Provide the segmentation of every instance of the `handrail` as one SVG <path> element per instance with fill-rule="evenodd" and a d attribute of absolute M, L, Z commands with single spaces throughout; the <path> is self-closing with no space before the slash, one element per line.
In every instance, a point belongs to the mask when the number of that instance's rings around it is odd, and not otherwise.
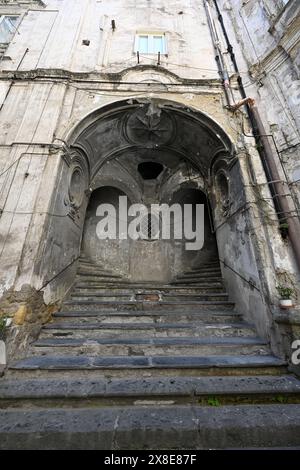
<path fill-rule="evenodd" d="M 223 260 L 219 258 L 219 260 L 224 266 L 228 268 L 237 275 L 244 281 L 250 285 L 250 287 L 256 289 L 261 295 L 261 289 L 260 289 L 252 282 L 248 280 L 239 273 L 236 271 Z"/>
<path fill-rule="evenodd" d="M 79 259 L 81 255 L 79 254 L 76 258 L 65 267 L 58 273 L 52 278 L 45 283 L 38 291 L 39 293 L 42 290 L 49 284 L 59 276 L 75 262 Z"/>

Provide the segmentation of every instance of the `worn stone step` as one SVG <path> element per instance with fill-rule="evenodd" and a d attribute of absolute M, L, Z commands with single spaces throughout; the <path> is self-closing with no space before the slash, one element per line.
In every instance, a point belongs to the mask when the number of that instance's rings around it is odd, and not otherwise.
<path fill-rule="evenodd" d="M 92 300 L 101 301 L 105 301 L 109 302 L 120 301 L 134 302 L 136 300 L 134 292 L 124 294 L 120 293 L 111 293 L 107 290 L 106 293 L 102 293 L 96 292 L 92 293 L 86 292 L 88 293 L 80 293 L 74 290 L 73 290 L 70 295 L 69 300 L 78 301 Z"/>
<path fill-rule="evenodd" d="M 169 293 L 196 294 L 200 294 L 210 292 L 224 292 L 224 288 L 221 284 L 217 283 L 211 284 L 204 284 L 198 287 L 180 286 L 168 285 L 170 286 L 160 287 L 150 286 L 146 288 L 142 286 L 126 285 L 122 286 L 105 286 L 102 284 L 91 285 L 88 283 L 76 283 L 73 288 L 71 292 L 78 293 L 95 293 L 104 294 L 108 292 L 113 293 L 123 294 L 142 293 Z"/>
<path fill-rule="evenodd" d="M 73 291 L 71 295 L 70 299 L 77 301 L 77 300 L 82 301 L 88 300 L 89 301 L 123 301 L 138 301 L 143 300 L 143 296 L 149 296 L 150 300 L 153 296 L 157 296 L 157 300 L 168 301 L 177 301 L 186 300 L 190 302 L 197 301 L 228 301 L 228 294 L 224 292 L 218 293 L 214 292 L 210 293 L 189 294 L 179 293 L 134 293 L 134 292 L 127 294 L 109 293 L 99 293 L 97 292 L 92 294 L 88 293 L 77 293 Z"/>
<path fill-rule="evenodd" d="M 122 279 L 122 276 L 118 274 L 114 273 L 110 273 L 103 271 L 97 270 L 95 269 L 93 270 L 81 268 L 77 270 L 77 277 L 80 276 L 88 276 L 104 278 L 115 279 L 115 280 Z"/>
<path fill-rule="evenodd" d="M 180 285 L 188 286 L 193 285 L 201 286 L 201 282 L 211 283 L 212 282 L 217 282 L 222 284 L 223 282 L 222 278 L 220 277 L 210 277 L 210 276 L 199 278 L 195 276 L 193 277 L 177 278 L 173 281 L 170 283 L 175 286 Z"/>
<path fill-rule="evenodd" d="M 222 271 L 213 270 L 215 271 L 205 272 L 186 272 L 177 276 L 176 277 L 177 280 L 194 279 L 205 279 L 210 278 L 208 279 L 218 278 L 222 277 L 221 272 Z"/>
<path fill-rule="evenodd" d="M 42 399 L 49 398 L 90 398 L 133 397 L 133 398 L 142 397 L 146 399 L 163 397 L 168 398 L 184 397 L 188 398 L 192 396 L 198 397 L 207 396 L 222 397 L 226 396 L 234 398 L 238 396 L 246 397 L 261 396 L 267 395 L 275 397 L 300 394 L 300 380 L 291 375 L 275 375 L 243 376 L 210 376 L 194 377 L 188 376 L 174 377 L 118 379 L 92 378 L 76 379 L 72 378 L 64 379 L 53 379 L 49 378 L 43 379 L 6 379 L 0 381 L 0 400 Z"/>
<path fill-rule="evenodd" d="M 58 449 L 111 450 L 122 449 L 131 450 L 142 449 L 147 450 L 158 449 L 214 449 L 270 447 L 295 447 L 300 445 L 300 405 L 295 404 L 285 405 L 251 405 L 211 407 L 189 407 L 182 405 L 171 406 L 164 404 L 158 405 L 154 403 L 146 407 L 142 405 L 121 407 L 62 409 L 9 409 L 0 411 L 0 449 L 17 449 L 49 450 Z M 274 423 L 281 423 L 277 427 Z"/>
<path fill-rule="evenodd" d="M 108 268 L 103 266 L 102 264 L 98 264 L 94 262 L 90 261 L 86 259 L 80 259 L 79 258 L 78 263 L 79 266 L 94 267 L 104 270 L 108 272 L 113 272 L 112 269 L 108 269 Z"/>
<path fill-rule="evenodd" d="M 218 257 L 215 257 L 215 258 L 209 261 L 206 261 L 206 262 L 191 266 L 191 269 L 196 269 L 200 267 L 207 267 L 214 266 L 218 266 L 220 265 L 220 261 L 219 261 Z"/>
<path fill-rule="evenodd" d="M 230 405 L 218 407 L 205 406 L 201 407 L 189 407 L 182 405 L 171 406 L 162 403 L 161 406 L 152 403 L 147 407 L 140 405 L 134 406 L 98 408 L 56 409 L 47 408 L 39 409 L 9 409 L 0 411 L 0 449 L 17 449 L 49 450 L 58 449 L 111 450 L 123 449 L 130 450 L 142 449 L 146 450 L 195 449 L 262 448 L 275 447 L 284 448 L 300 446 L 300 405 L 295 404 L 283 405 L 244 405 L 238 406 Z M 281 423 L 277 427 L 274 423 Z"/>
<path fill-rule="evenodd" d="M 164 368 L 179 369 L 223 368 L 268 367 L 284 366 L 285 362 L 270 355 L 252 355 L 220 356 L 216 355 L 200 357 L 201 356 L 101 356 L 89 356 L 85 355 L 75 356 L 57 356 L 33 356 L 18 361 L 14 364 L 10 365 L 10 369 L 25 370 L 45 370 L 102 369 L 159 369 Z"/>
<path fill-rule="evenodd" d="M 122 276 L 118 274 L 113 274 L 99 271 L 99 272 L 92 270 L 83 269 L 79 269 L 77 272 L 77 277 L 84 278 L 88 278 L 89 276 L 93 278 L 103 278 L 120 279 L 122 278 Z"/>
<path fill-rule="evenodd" d="M 159 310 L 169 309 L 176 310 L 186 308 L 191 310 L 208 309 L 233 309 L 235 303 L 228 301 L 216 301 L 218 300 L 210 301 L 172 301 L 174 300 L 166 301 L 167 300 L 154 302 L 146 301 L 113 301 L 79 300 L 69 300 L 64 302 L 63 303 L 63 308 L 67 310 L 73 309 L 80 310 L 99 310 L 108 308 L 111 310 L 144 310 L 142 309 Z"/>
<path fill-rule="evenodd" d="M 224 300 L 228 300 L 229 295 L 225 292 L 220 292 L 198 293 L 193 294 L 189 293 L 179 293 L 175 292 L 177 293 L 164 293 L 163 295 L 163 299 L 169 300 L 184 299 L 192 301 L 195 300 L 220 300 L 218 301 Z"/>
<path fill-rule="evenodd" d="M 191 274 L 204 274 L 219 273 L 217 274 L 221 275 L 221 270 L 220 266 L 214 266 L 210 267 L 201 267 L 188 270 L 181 273 L 182 275 Z"/>
<path fill-rule="evenodd" d="M 76 321 L 80 318 L 84 321 L 98 322 L 103 323 L 163 323 L 167 322 L 186 323 L 190 321 L 200 323 L 219 323 L 240 321 L 242 319 L 242 315 L 237 312 L 229 310 L 225 311 L 215 310 L 206 310 L 197 312 L 193 311 L 172 312 L 168 311 L 124 311 L 125 312 L 119 311 L 112 312 L 106 311 L 79 311 L 74 310 L 70 311 L 61 311 L 54 314 L 52 318 L 70 321 Z"/>
<path fill-rule="evenodd" d="M 209 336 L 222 337 L 234 336 L 243 337 L 256 336 L 254 328 L 250 325 L 243 322 L 239 323 L 226 323 L 220 324 L 208 323 L 198 324 L 194 322 L 184 323 L 133 323 L 128 324 L 120 323 L 86 323 L 61 321 L 63 322 L 56 322 L 45 325 L 41 331 L 40 338 L 52 336 L 60 337 L 67 336 L 74 338 L 90 337 L 91 338 L 99 337 L 100 333 L 103 338 L 108 337 L 112 338 L 119 337 L 124 335 L 132 337 L 175 337 L 186 336 L 205 337 Z"/>
<path fill-rule="evenodd" d="M 220 263 L 218 262 L 213 262 L 215 263 L 206 264 L 195 266 L 190 268 L 189 271 L 205 270 L 214 269 L 220 269 Z"/>
<path fill-rule="evenodd" d="M 83 354 L 90 355 L 114 355 L 119 356 L 124 355 L 128 356 L 139 355 L 166 355 L 179 356 L 186 355 L 191 356 L 218 355 L 222 355 L 271 354 L 266 342 L 254 337 L 252 338 L 238 338 L 234 337 L 218 338 L 213 337 L 201 338 L 190 337 L 172 338 L 128 338 L 124 336 L 122 337 L 113 339 L 95 338 L 78 339 L 68 338 L 46 338 L 36 341 L 33 345 L 32 351 L 33 355 L 53 355 L 53 353 L 62 355 L 66 354 L 79 355 Z"/>
<path fill-rule="evenodd" d="M 110 270 L 104 268 L 99 265 L 94 265 L 82 262 L 80 262 L 78 266 L 79 269 L 87 270 L 96 271 L 109 274 L 116 274 L 114 271 Z"/>
<path fill-rule="evenodd" d="M 162 285 L 136 284 L 132 283 L 127 280 L 121 280 L 116 282 L 112 281 L 88 281 L 83 280 L 74 282 L 74 289 L 89 289 L 118 290 L 135 290 L 161 291 L 161 292 L 174 290 L 189 291 L 193 292 L 196 291 L 201 291 L 201 289 L 216 289 L 220 288 L 224 289 L 222 279 L 218 282 L 206 282 L 206 280 L 202 281 L 204 282 L 190 284 L 180 283 L 180 285 L 172 284 L 174 283 L 163 286 Z"/>

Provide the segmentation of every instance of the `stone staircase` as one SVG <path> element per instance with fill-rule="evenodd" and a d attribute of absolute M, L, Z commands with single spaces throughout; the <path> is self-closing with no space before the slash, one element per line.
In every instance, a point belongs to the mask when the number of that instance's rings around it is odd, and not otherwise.
<path fill-rule="evenodd" d="M 300 447 L 300 381 L 288 373 L 285 363 L 272 354 L 267 343 L 257 336 L 254 327 L 243 320 L 241 312 L 237 312 L 224 289 L 219 263 L 215 261 L 184 273 L 167 285 L 140 283 L 135 284 L 82 258 L 72 291 L 50 323 L 44 326 L 37 341 L 32 345 L 27 357 L 11 365 L 0 382 L 0 448 L 39 449 L 181 449 L 271 447 Z"/>

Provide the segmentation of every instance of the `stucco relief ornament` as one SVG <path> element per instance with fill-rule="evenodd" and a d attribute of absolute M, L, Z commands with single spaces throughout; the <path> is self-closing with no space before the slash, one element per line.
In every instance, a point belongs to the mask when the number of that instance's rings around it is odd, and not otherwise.
<path fill-rule="evenodd" d="M 64 199 L 64 203 L 69 209 L 68 215 L 74 220 L 79 217 L 79 211 L 84 199 L 86 195 L 86 190 L 88 182 L 86 169 L 84 165 L 82 165 L 82 160 L 79 155 L 73 154 L 68 160 L 67 164 L 69 168 L 68 171 L 68 180 L 67 193 Z"/>
<path fill-rule="evenodd" d="M 175 122 L 167 112 L 152 104 L 140 108 L 129 115 L 125 124 L 125 135 L 129 142 L 140 145 L 142 145 L 147 148 L 154 148 L 166 144 L 173 139 L 175 128 Z"/>

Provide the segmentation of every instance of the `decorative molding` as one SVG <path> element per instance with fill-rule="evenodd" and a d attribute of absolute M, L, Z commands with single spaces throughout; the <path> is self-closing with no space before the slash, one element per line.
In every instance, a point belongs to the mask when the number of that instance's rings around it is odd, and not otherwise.
<path fill-rule="evenodd" d="M 84 201 L 84 199 L 88 197 L 89 193 L 88 189 L 89 185 L 89 173 L 88 166 L 86 160 L 84 156 L 77 152 L 65 153 L 62 156 L 62 157 L 68 167 L 68 173 L 67 192 L 64 201 L 65 206 L 69 209 L 68 215 L 74 220 L 79 217 L 79 211 Z"/>
<path fill-rule="evenodd" d="M 155 148 L 162 145 L 166 145 L 175 139 L 176 131 L 176 125 L 175 120 L 171 115 L 154 104 L 150 103 L 149 105 L 139 108 L 132 113 L 128 114 L 123 127 L 124 135 L 127 141 L 134 144 L 146 146 L 144 148 Z"/>

